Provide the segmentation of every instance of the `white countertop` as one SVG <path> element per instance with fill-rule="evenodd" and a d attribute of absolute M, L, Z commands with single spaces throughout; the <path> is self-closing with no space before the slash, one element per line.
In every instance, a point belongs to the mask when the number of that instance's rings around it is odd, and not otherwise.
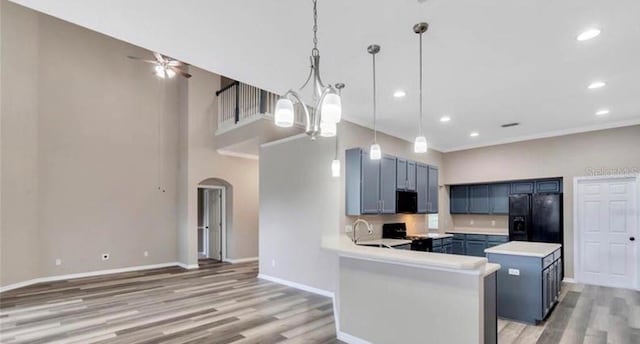
<path fill-rule="evenodd" d="M 473 229 L 455 228 L 457 229 L 448 230 L 444 231 L 447 233 L 466 234 L 494 235 L 498 235 L 507 236 L 509 235 L 508 230 L 502 231 L 497 231 L 489 229 L 483 229 L 479 228 L 477 229 Z"/>
<path fill-rule="evenodd" d="M 517 241 L 512 241 L 507 243 L 485 249 L 485 253 L 512 255 L 527 256 L 544 258 L 561 248 L 561 244 Z"/>
<path fill-rule="evenodd" d="M 323 239 L 322 246 L 323 248 L 337 252 L 339 256 L 344 257 L 374 261 L 415 267 L 428 269 L 430 268 L 464 273 L 468 273 L 480 275 L 485 275 L 487 268 L 487 258 L 447 254 L 384 248 L 356 245 L 347 237 L 343 235 L 337 237 L 328 237 Z"/>
<path fill-rule="evenodd" d="M 411 240 L 397 239 L 392 239 L 382 238 L 384 239 L 379 239 L 362 241 L 358 241 L 357 244 L 360 245 L 374 245 L 381 246 L 379 245 L 392 246 L 390 247 L 408 244 L 411 244 L 412 242 Z"/>
<path fill-rule="evenodd" d="M 454 236 L 450 234 L 436 233 L 428 233 L 426 234 L 409 234 L 409 236 L 412 236 L 424 238 L 441 239 L 451 237 L 453 237 Z"/>

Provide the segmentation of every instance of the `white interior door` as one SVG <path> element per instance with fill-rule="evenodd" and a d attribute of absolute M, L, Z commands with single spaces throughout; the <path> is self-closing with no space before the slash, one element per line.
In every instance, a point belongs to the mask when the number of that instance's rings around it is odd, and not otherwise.
<path fill-rule="evenodd" d="M 637 243 L 638 235 L 637 188 L 635 178 L 621 178 L 619 179 L 606 179 L 586 180 L 578 182 L 577 219 L 576 229 L 578 230 L 579 260 L 579 282 L 583 283 L 625 288 L 635 288 L 638 269 Z"/>
<path fill-rule="evenodd" d="M 222 208 L 221 199 L 222 191 L 219 189 L 209 189 L 209 207 L 208 211 L 209 217 L 209 231 L 208 256 L 213 259 L 222 260 L 221 251 L 221 242 L 222 220 L 221 216 Z"/>

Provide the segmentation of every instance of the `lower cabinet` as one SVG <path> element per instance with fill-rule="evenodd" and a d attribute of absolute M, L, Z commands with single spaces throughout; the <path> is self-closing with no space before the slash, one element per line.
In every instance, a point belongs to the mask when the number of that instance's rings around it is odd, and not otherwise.
<path fill-rule="evenodd" d="M 485 255 L 484 251 L 487 247 L 486 245 L 486 241 L 467 240 L 465 243 L 465 254 L 471 256 L 484 257 Z"/>
<path fill-rule="evenodd" d="M 501 268 L 498 272 L 497 282 L 499 286 L 497 299 L 498 311 L 498 316 L 509 319 L 534 324 L 545 319 L 558 301 L 561 289 L 562 263 L 561 251 L 559 250 L 544 258 L 492 253 L 487 255 L 489 262 L 500 264 Z"/>
<path fill-rule="evenodd" d="M 508 242 L 508 236 L 504 235 L 465 234 L 461 233 L 453 233 L 453 238 L 451 238 L 451 244 L 449 253 L 453 254 L 485 257 L 485 249 Z"/>
<path fill-rule="evenodd" d="M 457 238 L 453 238 L 451 248 L 451 253 L 453 254 L 464 255 L 465 253 L 465 242 L 464 238 L 462 239 Z"/>
<path fill-rule="evenodd" d="M 412 249 L 411 244 L 405 244 L 401 245 L 393 246 L 394 249 L 409 250 L 411 250 Z"/>

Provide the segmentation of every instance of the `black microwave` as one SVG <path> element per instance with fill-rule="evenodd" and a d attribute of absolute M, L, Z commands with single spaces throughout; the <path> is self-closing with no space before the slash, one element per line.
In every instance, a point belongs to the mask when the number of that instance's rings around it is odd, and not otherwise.
<path fill-rule="evenodd" d="M 417 192 L 411 191 L 397 191 L 396 198 L 396 213 L 417 213 Z"/>

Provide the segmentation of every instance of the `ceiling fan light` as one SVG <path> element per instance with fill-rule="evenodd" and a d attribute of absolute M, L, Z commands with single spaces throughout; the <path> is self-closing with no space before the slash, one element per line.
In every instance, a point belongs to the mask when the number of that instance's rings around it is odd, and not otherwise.
<path fill-rule="evenodd" d="M 173 70 L 169 68 L 168 67 L 165 71 L 168 78 L 173 78 L 176 74 L 177 73 Z"/>
<path fill-rule="evenodd" d="M 337 124 L 335 123 L 322 120 L 320 124 L 320 136 L 325 137 L 332 137 L 336 136 L 337 132 Z"/>
<path fill-rule="evenodd" d="M 155 75 L 159 77 L 164 79 L 165 77 L 165 70 L 162 66 L 158 65 L 154 67 L 154 69 Z"/>
<path fill-rule="evenodd" d="M 277 101 L 275 109 L 274 118 L 275 124 L 280 127 L 292 127 L 294 123 L 294 111 L 293 102 L 286 98 L 282 98 Z"/>
<path fill-rule="evenodd" d="M 370 159 L 373 160 L 380 160 L 382 156 L 381 148 L 379 144 L 375 143 L 371 145 L 370 150 Z"/>
<path fill-rule="evenodd" d="M 428 149 L 428 145 L 427 140 L 425 136 L 417 136 L 414 143 L 414 152 L 417 153 L 426 153 Z"/>
<path fill-rule="evenodd" d="M 321 120 L 324 121 L 334 123 L 339 123 L 341 119 L 342 109 L 341 103 L 341 99 L 339 95 L 334 93 L 327 93 L 324 98 L 321 107 Z"/>
<path fill-rule="evenodd" d="M 340 160 L 336 159 L 334 159 L 331 165 L 332 177 L 336 178 L 341 176 L 340 175 L 341 165 Z"/>

